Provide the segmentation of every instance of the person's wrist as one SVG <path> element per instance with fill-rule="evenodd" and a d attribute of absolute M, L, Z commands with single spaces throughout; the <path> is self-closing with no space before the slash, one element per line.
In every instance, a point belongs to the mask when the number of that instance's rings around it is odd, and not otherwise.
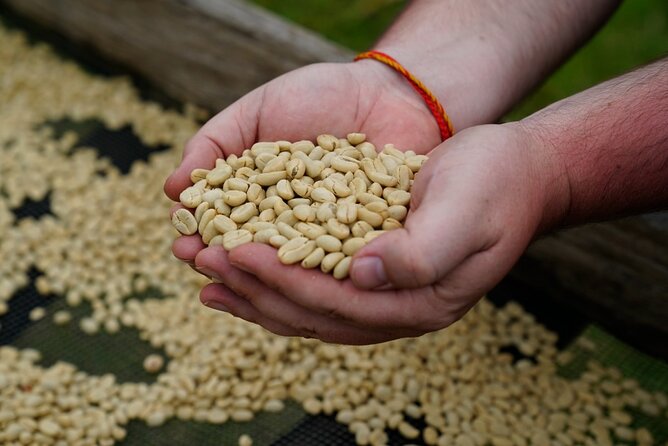
<path fill-rule="evenodd" d="M 390 92 L 402 98 L 405 102 L 418 108 L 425 106 L 422 98 L 417 94 L 408 81 L 392 68 L 378 61 L 371 59 L 361 59 L 349 64 L 351 70 L 358 79 L 363 79 L 367 85 L 374 85 L 378 89 L 378 93 Z"/>
<path fill-rule="evenodd" d="M 500 73 L 507 71 L 494 54 L 486 54 L 486 47 L 478 47 L 478 43 L 451 43 L 443 46 L 438 52 L 417 50 L 409 45 L 386 45 L 380 42 L 374 49 L 388 54 L 397 60 L 431 90 L 441 103 L 452 122 L 456 131 L 476 125 L 496 122 L 511 104 L 511 96 Z"/>
<path fill-rule="evenodd" d="M 362 59 L 348 64 L 350 72 L 360 81 L 360 85 L 364 85 L 371 90 L 359 92 L 361 102 L 372 101 L 376 103 L 381 99 L 390 96 L 405 104 L 406 110 L 412 110 L 416 113 L 420 114 L 430 129 L 430 135 L 433 139 L 435 146 L 441 139 L 438 124 L 422 98 L 413 88 L 407 79 L 390 67 L 381 62 L 371 59 Z"/>
<path fill-rule="evenodd" d="M 560 152 L 551 140 L 547 131 L 535 122 L 524 120 L 522 121 L 504 124 L 513 128 L 518 134 L 518 138 L 524 142 L 530 157 L 530 161 L 537 183 L 535 187 L 540 191 L 542 205 L 541 214 L 536 231 L 537 236 L 558 228 L 563 225 L 568 216 L 571 199 L 571 188 L 566 164 L 561 158 Z"/>

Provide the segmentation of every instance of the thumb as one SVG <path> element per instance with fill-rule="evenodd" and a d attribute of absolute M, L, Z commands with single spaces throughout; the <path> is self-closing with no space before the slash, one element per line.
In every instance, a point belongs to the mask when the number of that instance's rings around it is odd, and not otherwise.
<path fill-rule="evenodd" d="M 409 215 L 404 228 L 391 231 L 379 237 L 355 255 L 351 267 L 351 279 L 357 288 L 368 289 L 389 286 L 396 288 L 419 288 L 435 283 L 470 256 L 482 250 L 486 249 L 486 245 L 473 229 L 476 216 L 462 213 L 465 207 L 452 203 L 426 203 L 426 199 L 422 205 Z"/>

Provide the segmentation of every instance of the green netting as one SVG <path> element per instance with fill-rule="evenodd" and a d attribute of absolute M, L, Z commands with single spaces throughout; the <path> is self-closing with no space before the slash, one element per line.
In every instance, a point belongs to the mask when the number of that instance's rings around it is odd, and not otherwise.
<path fill-rule="evenodd" d="M 68 325 L 58 326 L 52 323 L 52 314 L 66 306 L 60 297 L 45 299 L 36 295 L 33 288 L 27 287 L 11 302 L 10 313 L 1 317 L 5 342 L 20 348 L 35 348 L 42 353 L 41 365 L 48 366 L 57 361 L 65 361 L 88 373 L 97 375 L 113 373 L 119 382 L 153 382 L 156 377 L 145 372 L 142 363 L 147 354 L 158 353 L 168 360 L 165 354 L 141 340 L 136 330 L 124 328 L 113 336 L 104 332 L 91 336 L 83 334 L 78 326 L 79 320 L 91 311 L 87 306 L 68 308 L 74 318 Z M 128 426 L 128 437 L 122 444 L 131 445 L 222 445 L 235 444 L 240 433 L 251 433 L 255 446 L 274 444 L 348 444 L 353 440 L 345 428 L 334 424 L 331 418 L 309 416 L 296 404 L 288 402 L 285 410 L 278 414 L 260 413 L 249 423 L 226 422 L 223 426 L 172 419 L 158 428 L 149 428 L 141 421 L 132 421 Z M 617 367 L 625 376 L 636 379 L 646 390 L 668 393 L 668 364 L 640 353 L 598 327 L 590 326 L 566 349 L 573 354 L 573 360 L 559 370 L 563 377 L 572 378 L 579 376 L 589 361 L 595 360 L 604 365 Z M 97 146 L 123 146 L 120 159 L 114 159 L 114 163 L 123 163 L 135 158 L 144 151 L 127 144 L 127 134 L 122 144 L 113 139 L 119 137 L 117 133 L 107 131 L 98 123 L 88 121 L 81 123 L 63 121 L 51 124 L 59 131 L 76 130 L 82 139 L 90 141 Z M 668 442 L 668 425 L 664 414 L 660 417 L 652 417 L 640 412 L 634 412 L 634 427 L 647 427 L 658 442 Z M 27 311 L 36 305 L 46 305 L 48 315 L 38 322 L 26 323 Z M 29 216 L 48 209 L 48 203 L 41 203 L 26 211 Z M 404 444 L 397 436 L 391 436 L 392 444 Z M 13 322 L 5 324 L 11 317 Z"/>

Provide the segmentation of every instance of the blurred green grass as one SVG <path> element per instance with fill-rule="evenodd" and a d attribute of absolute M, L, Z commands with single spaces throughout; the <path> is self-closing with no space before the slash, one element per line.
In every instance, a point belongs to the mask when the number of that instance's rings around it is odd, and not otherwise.
<path fill-rule="evenodd" d="M 310 0 L 306 3 L 302 0 L 251 0 L 251 2 L 266 8 L 307 28 L 314 30 L 329 39 L 353 50 L 361 51 L 371 46 L 374 42 L 392 22 L 405 5 L 406 0 Z"/>
<path fill-rule="evenodd" d="M 660 57 L 668 54 L 668 2 L 656 0 L 626 0 L 617 11 L 603 30 L 556 72 L 539 88 L 514 109 L 505 119 L 511 120 L 519 119 L 551 103 Z M 311 29 L 340 44 L 357 51 L 369 48 L 395 18 L 405 4 L 405 0 L 311 0 L 306 4 L 300 0 L 252 0 L 253 2 L 306 27 Z"/>

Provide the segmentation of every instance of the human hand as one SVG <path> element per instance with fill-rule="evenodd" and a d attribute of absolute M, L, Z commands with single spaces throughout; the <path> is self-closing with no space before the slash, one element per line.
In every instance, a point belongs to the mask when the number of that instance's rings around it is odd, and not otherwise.
<path fill-rule="evenodd" d="M 434 150 L 413 184 L 411 208 L 403 229 L 391 231 L 376 239 L 356 254 L 351 265 L 351 280 L 339 281 L 317 271 L 280 264 L 272 247 L 253 243 L 241 246 L 227 253 L 220 247 L 198 248 L 176 243 L 173 249 L 177 255 L 193 259 L 197 270 L 221 282 L 208 285 L 201 291 L 201 300 L 207 305 L 259 324 L 280 335 L 315 337 L 330 342 L 361 344 L 381 342 L 401 337 L 416 336 L 445 327 L 458 319 L 507 273 L 537 232 L 553 221 L 560 201 L 553 197 L 559 181 L 548 156 L 535 139 L 518 124 L 482 126 L 463 131 Z"/>
<path fill-rule="evenodd" d="M 426 153 L 440 142 L 440 134 L 436 122 L 421 99 L 403 78 L 388 67 L 374 61 L 368 60 L 347 64 L 318 64 L 304 67 L 277 78 L 253 91 L 221 112 L 204 125 L 186 146 L 181 164 L 165 182 L 165 193 L 176 202 L 181 191 L 191 185 L 190 172 L 196 168 L 212 168 L 216 159 L 240 153 L 257 141 L 263 141 L 315 139 L 317 135 L 325 133 L 344 135 L 350 132 L 362 132 L 380 148 L 386 143 L 392 143 L 399 147 L 413 150 L 417 153 Z"/>

